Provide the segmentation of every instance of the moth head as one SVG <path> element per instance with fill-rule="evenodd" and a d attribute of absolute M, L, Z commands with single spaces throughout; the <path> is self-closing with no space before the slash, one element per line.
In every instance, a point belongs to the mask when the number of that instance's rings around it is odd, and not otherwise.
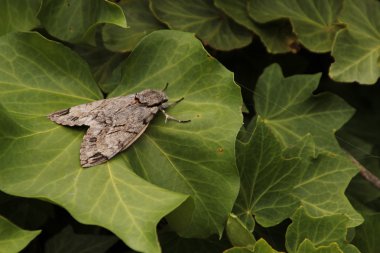
<path fill-rule="evenodd" d="M 157 106 L 162 104 L 168 101 L 168 98 L 164 92 L 164 91 L 155 90 L 147 89 L 148 90 L 144 90 L 136 94 L 135 97 L 140 103 L 145 105 L 149 107 L 152 106 Z"/>

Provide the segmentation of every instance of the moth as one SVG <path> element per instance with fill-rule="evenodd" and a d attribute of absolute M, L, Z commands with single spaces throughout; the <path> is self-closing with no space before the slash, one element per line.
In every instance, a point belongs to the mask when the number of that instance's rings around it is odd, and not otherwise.
<path fill-rule="evenodd" d="M 101 100 L 85 104 L 74 106 L 70 108 L 58 111 L 48 115 L 49 119 L 61 125 L 74 126 L 89 126 L 89 127 L 83 139 L 80 150 L 80 163 L 83 168 L 90 167 L 103 163 L 107 161 L 120 152 L 126 149 L 134 143 L 143 133 L 147 128 L 150 122 L 160 110 L 165 116 L 165 123 L 168 119 L 183 123 L 189 122 L 191 120 L 179 120 L 167 114 L 165 109 L 178 103 L 184 99 L 182 98 L 169 105 L 168 98 L 165 92 L 168 85 L 162 90 L 147 89 L 132 95 L 122 96 Z"/>

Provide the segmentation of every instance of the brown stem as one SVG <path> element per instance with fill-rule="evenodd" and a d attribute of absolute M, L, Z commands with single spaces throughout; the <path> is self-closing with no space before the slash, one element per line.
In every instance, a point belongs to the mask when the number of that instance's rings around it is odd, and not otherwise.
<path fill-rule="evenodd" d="M 374 186 L 379 189 L 380 189 L 380 179 L 367 169 L 358 161 L 351 155 L 349 153 L 349 155 L 351 159 L 359 168 L 361 176 L 368 181 Z"/>

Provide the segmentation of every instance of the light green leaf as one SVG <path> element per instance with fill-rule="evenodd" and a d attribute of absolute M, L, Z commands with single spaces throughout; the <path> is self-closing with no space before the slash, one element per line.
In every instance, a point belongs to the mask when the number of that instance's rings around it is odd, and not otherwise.
<path fill-rule="evenodd" d="M 327 52 L 331 51 L 336 32 L 342 28 L 342 24 L 339 23 L 338 19 L 338 15 L 342 7 L 342 0 L 287 0 L 289 1 L 275 0 L 264 1 L 258 0 L 248 0 L 248 11 L 250 16 L 256 21 L 261 23 L 265 23 L 283 18 L 288 18 L 292 24 L 294 32 L 297 34 L 299 40 L 305 47 L 314 52 Z"/>
<path fill-rule="evenodd" d="M 346 242 L 348 222 L 349 222 L 348 218 L 343 215 L 339 214 L 320 217 L 313 217 L 306 213 L 304 208 L 300 208 L 291 216 L 292 224 L 288 228 L 286 234 L 286 247 L 289 253 L 295 253 L 300 251 L 301 245 L 305 239 L 309 240 L 315 247 L 324 246 L 328 246 L 332 243 L 336 243 L 340 246 L 345 247 Z"/>
<path fill-rule="evenodd" d="M 243 47 L 251 43 L 252 38 L 252 34 L 243 27 L 237 24 L 232 20 L 226 17 L 224 13 L 217 9 L 214 5 L 212 0 L 179 0 L 175 1 L 165 0 L 150 0 L 150 5 L 152 10 L 159 20 L 165 23 L 172 29 L 180 30 L 195 33 L 202 41 L 205 45 L 209 45 L 214 48 L 220 50 L 230 50 Z"/>
<path fill-rule="evenodd" d="M 284 20 L 281 20 L 264 24 L 258 23 L 251 19 L 249 15 L 247 10 L 247 6 L 248 0 L 214 0 L 215 6 L 222 10 L 225 14 L 232 18 L 235 22 L 243 26 L 252 31 L 259 36 L 261 40 L 267 49 L 268 52 L 273 53 L 282 53 L 291 52 L 296 53 L 299 49 L 298 41 L 292 30 L 290 23 Z"/>
<path fill-rule="evenodd" d="M 222 253 L 279 253 L 279 252 L 273 249 L 265 240 L 261 238 L 255 243 L 254 247 L 234 247 L 227 250 Z"/>
<path fill-rule="evenodd" d="M 179 118 L 192 119 L 192 123 L 182 124 L 171 121 L 165 124 L 163 115 L 159 115 L 133 146 L 107 163 L 85 170 L 79 166 L 79 148 L 84 131 L 79 128 L 70 128 L 57 125 L 47 119 L 46 115 L 51 112 L 100 98 L 100 92 L 91 76 L 88 66 L 74 53 L 60 44 L 47 40 L 36 34 L 13 34 L 0 39 L 0 82 L 1 86 L 0 99 L 3 105 L 2 113 L 16 125 L 13 135 L 4 135 L 5 141 L 0 141 L 1 157 L 0 184 L 3 191 L 15 195 L 48 199 L 64 207 L 80 222 L 100 225 L 112 231 L 133 249 L 145 252 L 160 252 L 155 227 L 161 218 L 171 212 L 168 218 L 172 226 L 185 235 L 207 236 L 213 233 L 221 233 L 238 191 L 239 181 L 235 165 L 234 146 L 236 135 L 242 121 L 240 110 L 241 101 L 239 89 L 234 83 L 232 74 L 214 59 L 209 57 L 198 41 L 190 34 L 172 31 L 161 31 L 148 35 L 133 52 L 123 66 L 120 83 L 113 95 L 128 94 L 148 88 L 162 89 L 166 82 L 170 83 L 167 92 L 172 101 L 184 96 L 185 100 L 167 112 Z M 135 172 L 155 184 L 184 194 L 171 192 L 151 184 L 137 176 Z M 175 212 L 172 211 L 187 198 L 186 194 L 193 196 Z M 0 126 L 7 129 L 7 124 Z"/>
<path fill-rule="evenodd" d="M 227 221 L 226 228 L 226 233 L 230 241 L 233 246 L 238 246 L 244 247 L 251 246 L 255 245 L 256 241 L 252 233 L 252 231 L 249 231 L 245 225 L 235 214 L 231 213 Z"/>
<path fill-rule="evenodd" d="M 331 66 L 329 74 L 332 79 L 342 82 L 358 82 L 361 84 L 374 84 L 378 79 L 380 75 L 379 61 L 380 27 L 380 2 L 371 0 L 345 0 L 343 9 L 339 19 L 347 25 L 347 28 L 338 33 L 332 52 L 335 62 Z"/>
<path fill-rule="evenodd" d="M 310 240 L 306 239 L 300 244 L 298 251 L 296 252 L 299 253 L 344 253 L 346 252 L 342 251 L 337 243 L 332 243 L 327 246 L 322 246 L 316 247 Z"/>
<path fill-rule="evenodd" d="M 160 219 L 179 205 L 186 197 L 181 194 L 170 192 L 149 183 L 134 174 L 121 159 L 115 159 L 110 163 L 86 170 L 79 166 L 79 149 L 83 131 L 56 125 L 47 119 L 46 115 L 53 111 L 101 98 L 100 92 L 91 76 L 89 69 L 83 60 L 61 44 L 47 40 L 34 33 L 4 35 L 0 40 L 0 86 L 0 99 L 3 106 L 0 117 L 7 122 L 0 125 L 0 132 L 5 132 L 0 141 L 1 157 L 0 184 L 3 191 L 14 195 L 47 199 L 64 207 L 81 223 L 100 225 L 112 231 L 131 247 L 137 250 L 147 252 L 160 252 L 156 231 L 156 225 Z"/>
<path fill-rule="evenodd" d="M 142 139 L 127 152 L 122 153 L 137 173 L 149 181 L 160 186 L 177 192 L 181 192 L 193 196 L 184 205 L 174 211 L 168 218 L 170 225 L 182 235 L 187 237 L 200 236 L 204 237 L 216 232 L 221 234 L 226 220 L 238 192 L 239 182 L 235 162 L 234 144 L 237 133 L 242 123 L 241 106 L 241 98 L 238 86 L 234 83 L 232 74 L 213 58 L 209 56 L 201 45 L 192 34 L 175 31 L 155 31 L 146 37 L 131 54 L 121 68 L 120 83 L 125 85 L 119 85 L 109 96 L 130 94 L 148 87 L 152 88 L 161 89 L 168 83 L 167 93 L 172 102 L 184 96 L 182 103 L 170 109 L 170 114 L 178 118 L 192 120 L 187 124 L 179 124 L 175 122 L 169 122 L 165 124 L 162 115 L 152 124 Z M 157 172 L 157 163 L 162 167 Z"/>
<path fill-rule="evenodd" d="M 39 10 L 43 0 L 31 0 L 27 1 L 15 0 L 0 0 L 0 36 L 10 32 L 17 31 L 28 31 L 36 27 L 39 23 L 37 18 L 37 14 Z"/>
<path fill-rule="evenodd" d="M 353 108 L 348 105 L 344 100 L 335 95 L 328 93 L 321 93 L 317 95 L 312 94 L 317 87 L 320 78 L 320 74 L 310 75 L 298 75 L 284 78 L 279 65 L 273 64 L 264 70 L 258 81 L 257 86 L 254 92 L 255 109 L 265 123 L 281 142 L 285 146 L 289 146 L 300 140 L 307 134 L 311 134 L 319 151 L 325 151 L 340 152 L 341 150 L 335 138 L 334 133 L 345 123 L 350 119 L 354 112 Z"/>
<path fill-rule="evenodd" d="M 0 215 L 0 253 L 16 253 L 21 251 L 25 247 L 41 232 L 40 230 L 34 231 L 30 231 L 24 230 L 18 227 Z"/>
<path fill-rule="evenodd" d="M 88 253 L 102 253 L 107 251 L 118 239 L 117 237 L 109 235 L 82 234 L 78 234 L 74 232 L 71 226 L 66 226 L 62 231 L 55 235 L 45 243 L 44 253 Z"/>
<path fill-rule="evenodd" d="M 353 242 L 363 253 L 376 253 L 380 252 L 380 246 L 377 235 L 378 236 L 380 232 L 380 213 L 367 213 L 363 215 L 365 219 L 364 223 L 356 229 L 356 233 Z"/>
<path fill-rule="evenodd" d="M 112 51 L 119 52 L 125 52 L 132 51 L 137 44 L 143 37 L 152 32 L 156 30 L 165 29 L 166 27 L 155 18 L 151 12 L 149 8 L 149 4 L 148 0 L 123 0 L 118 3 L 121 7 L 123 9 L 124 13 L 128 20 L 128 28 L 124 28 L 109 24 L 105 25 L 102 30 L 103 41 L 106 48 Z"/>
<path fill-rule="evenodd" d="M 126 27 L 126 22 L 125 17 L 120 7 L 113 3 L 103 0 L 94 0 L 90 2 L 85 0 L 70 0 L 64 1 L 44 0 L 42 7 L 38 16 L 44 28 L 53 36 L 61 40 L 67 41 L 72 43 L 87 42 L 91 44 L 95 44 L 95 29 L 99 24 L 110 23 L 122 27 Z"/>

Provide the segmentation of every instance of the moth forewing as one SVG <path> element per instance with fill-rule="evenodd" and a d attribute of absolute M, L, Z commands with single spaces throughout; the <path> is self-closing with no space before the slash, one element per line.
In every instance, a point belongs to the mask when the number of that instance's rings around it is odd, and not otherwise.
<path fill-rule="evenodd" d="M 61 125 L 76 126 L 85 125 L 89 127 L 83 139 L 80 150 L 80 162 L 82 167 L 91 167 L 106 162 L 118 153 L 126 149 L 134 143 L 144 132 L 155 115 L 160 111 L 165 115 L 165 123 L 168 119 L 183 123 L 191 121 L 189 120 L 179 120 L 167 114 L 165 110 L 169 107 L 177 104 L 184 99 L 182 98 L 171 104 L 167 103 L 168 99 L 164 91 L 147 89 L 132 95 L 123 96 L 101 100 L 90 103 L 78 105 L 73 107 L 55 112 L 48 116 L 49 119 Z"/>

